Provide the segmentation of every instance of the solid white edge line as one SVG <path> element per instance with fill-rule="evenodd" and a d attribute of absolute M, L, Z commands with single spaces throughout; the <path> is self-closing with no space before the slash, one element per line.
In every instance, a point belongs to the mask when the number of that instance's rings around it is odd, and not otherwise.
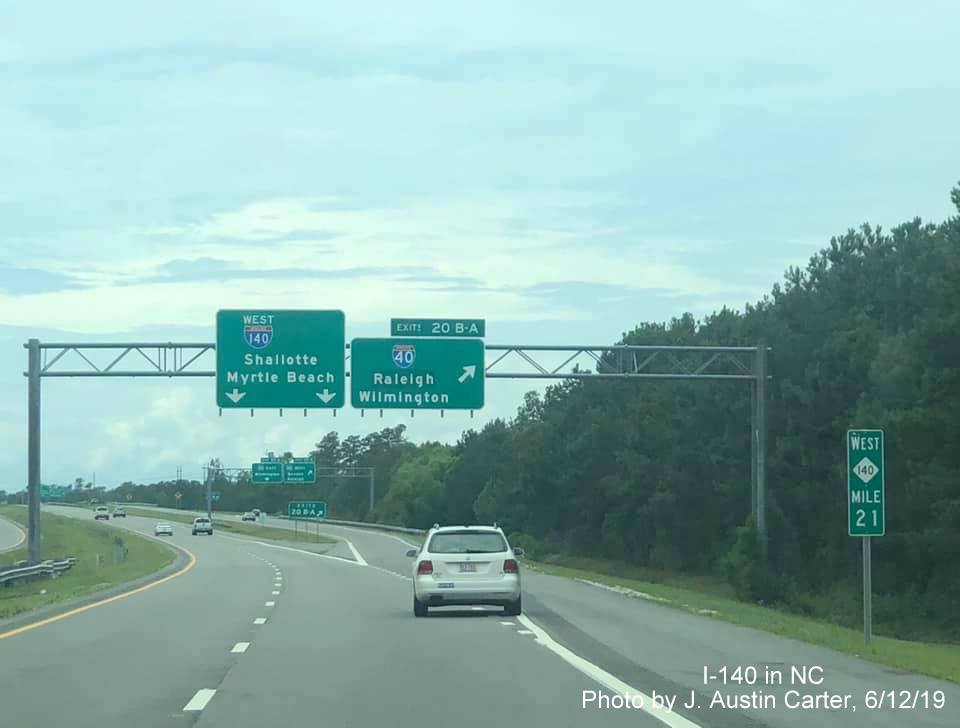
<path fill-rule="evenodd" d="M 216 693 L 216 689 L 199 689 L 190 701 L 186 704 L 182 710 L 185 712 L 194 711 L 202 711 L 210 701 Z"/>
<path fill-rule="evenodd" d="M 650 696 L 620 680 L 614 676 L 559 644 L 547 633 L 524 614 L 517 619 L 536 636 L 536 640 L 586 676 L 617 694 L 629 697 L 638 696 L 642 701 L 642 710 L 671 728 L 703 728 L 680 715 L 654 703 Z"/>
<path fill-rule="evenodd" d="M 237 642 L 230 652 L 233 653 L 240 654 L 245 652 L 249 647 L 251 643 L 247 642 Z"/>
<path fill-rule="evenodd" d="M 351 541 L 346 539 L 343 539 L 353 555 L 356 561 L 360 564 L 364 566 L 368 566 L 368 564 L 360 554 Z"/>
<path fill-rule="evenodd" d="M 261 625 L 266 623 L 266 618 L 261 617 L 254 619 L 254 624 L 257 625 Z"/>
<path fill-rule="evenodd" d="M 279 549 L 307 555 L 318 558 L 326 559 L 344 564 L 367 567 L 408 581 L 412 581 L 412 577 L 408 576 L 374 565 L 369 564 L 361 558 L 360 562 L 337 556 L 333 556 L 326 554 L 319 554 L 311 551 L 258 541 L 253 542 L 268 548 Z M 223 535 L 220 538 L 247 542 L 247 539 L 243 539 L 231 536 Z"/>

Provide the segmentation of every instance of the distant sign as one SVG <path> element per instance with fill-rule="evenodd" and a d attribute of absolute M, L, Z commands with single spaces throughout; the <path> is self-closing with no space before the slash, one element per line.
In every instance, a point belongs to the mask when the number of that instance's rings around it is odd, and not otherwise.
<path fill-rule="evenodd" d="M 288 518 L 292 519 L 311 520 L 320 520 L 325 518 L 326 514 L 326 504 L 322 501 L 295 501 L 288 503 Z"/>
<path fill-rule="evenodd" d="M 316 476 L 315 463 L 312 460 L 308 461 L 297 461 L 284 464 L 283 469 L 283 481 L 287 483 L 302 484 L 316 482 Z"/>
<path fill-rule="evenodd" d="M 62 486 L 40 484 L 40 496 L 42 499 L 55 500 L 60 500 L 64 498 L 67 490 Z"/>
<path fill-rule="evenodd" d="M 458 337 L 481 338 L 485 337 L 485 319 L 425 319 L 391 318 L 391 336 L 424 337 Z"/>
<path fill-rule="evenodd" d="M 885 506 L 884 439 L 882 430 L 848 430 L 847 435 L 848 508 L 848 534 L 852 536 L 883 536 L 885 532 Z"/>
<path fill-rule="evenodd" d="M 251 468 L 252 476 L 253 483 L 279 483 L 283 481 L 283 464 L 279 462 L 253 463 Z"/>

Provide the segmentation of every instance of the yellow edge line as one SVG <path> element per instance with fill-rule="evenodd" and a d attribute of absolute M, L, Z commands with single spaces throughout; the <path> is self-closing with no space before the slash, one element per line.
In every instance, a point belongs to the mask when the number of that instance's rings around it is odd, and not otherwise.
<path fill-rule="evenodd" d="M 174 573 L 150 583 L 120 594 L 73 609 L 63 613 L 28 624 L 0 634 L 0 640 L 15 636 L 20 634 L 67 618 L 87 611 L 131 596 L 145 591 L 176 578 L 190 571 L 197 564 L 197 558 L 191 551 L 178 545 L 170 545 L 188 555 L 189 561 L 185 567 Z"/>

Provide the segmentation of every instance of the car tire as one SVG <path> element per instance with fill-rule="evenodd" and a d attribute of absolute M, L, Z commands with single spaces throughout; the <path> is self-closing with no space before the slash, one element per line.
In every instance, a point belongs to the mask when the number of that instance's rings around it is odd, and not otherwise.
<path fill-rule="evenodd" d="M 194 536 L 198 535 L 197 534 L 197 533 L 194 529 L 192 532 L 193 537 Z"/>
<path fill-rule="evenodd" d="M 505 606 L 504 609 L 504 615 L 509 616 L 519 616 L 522 612 L 522 607 L 521 598 L 517 597 L 519 598 L 514 602 Z"/>
<path fill-rule="evenodd" d="M 421 603 L 414 595 L 413 602 L 413 609 L 415 617 L 426 617 L 429 611 L 429 607 L 425 604 Z"/>

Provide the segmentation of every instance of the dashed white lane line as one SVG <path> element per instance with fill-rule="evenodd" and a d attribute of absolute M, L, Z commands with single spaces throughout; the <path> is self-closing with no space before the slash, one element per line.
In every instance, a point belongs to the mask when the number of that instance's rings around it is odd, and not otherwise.
<path fill-rule="evenodd" d="M 511 621 L 500 621 L 500 624 L 506 626 L 515 626 L 515 623 Z"/>
<path fill-rule="evenodd" d="M 256 625 L 261 625 L 266 623 L 266 618 L 259 617 L 261 618 L 255 618 L 254 623 Z"/>
<path fill-rule="evenodd" d="M 280 591 L 278 590 L 273 590 L 272 593 L 273 596 L 276 596 L 280 594 Z"/>
<path fill-rule="evenodd" d="M 250 644 L 249 642 L 238 642 L 231 651 L 231 653 L 239 653 L 237 654 L 243 653 L 249 648 Z"/>
<path fill-rule="evenodd" d="M 519 630 L 518 629 L 517 634 L 524 635 L 530 635 L 534 634 L 532 631 L 528 630 Z"/>
<path fill-rule="evenodd" d="M 268 601 L 264 603 L 266 607 L 274 607 L 276 603 L 275 601 Z"/>
<path fill-rule="evenodd" d="M 650 696 L 624 682 L 556 642 L 540 627 L 523 614 L 517 619 L 536 636 L 536 641 L 544 646 L 580 672 L 617 694 L 630 698 L 635 696 L 643 702 L 639 709 L 647 713 L 671 728 L 703 728 L 697 724 L 670 710 L 661 705 L 656 705 Z"/>
<path fill-rule="evenodd" d="M 183 708 L 183 712 L 202 711 L 210 701 L 216 693 L 216 689 L 200 689 Z"/>

